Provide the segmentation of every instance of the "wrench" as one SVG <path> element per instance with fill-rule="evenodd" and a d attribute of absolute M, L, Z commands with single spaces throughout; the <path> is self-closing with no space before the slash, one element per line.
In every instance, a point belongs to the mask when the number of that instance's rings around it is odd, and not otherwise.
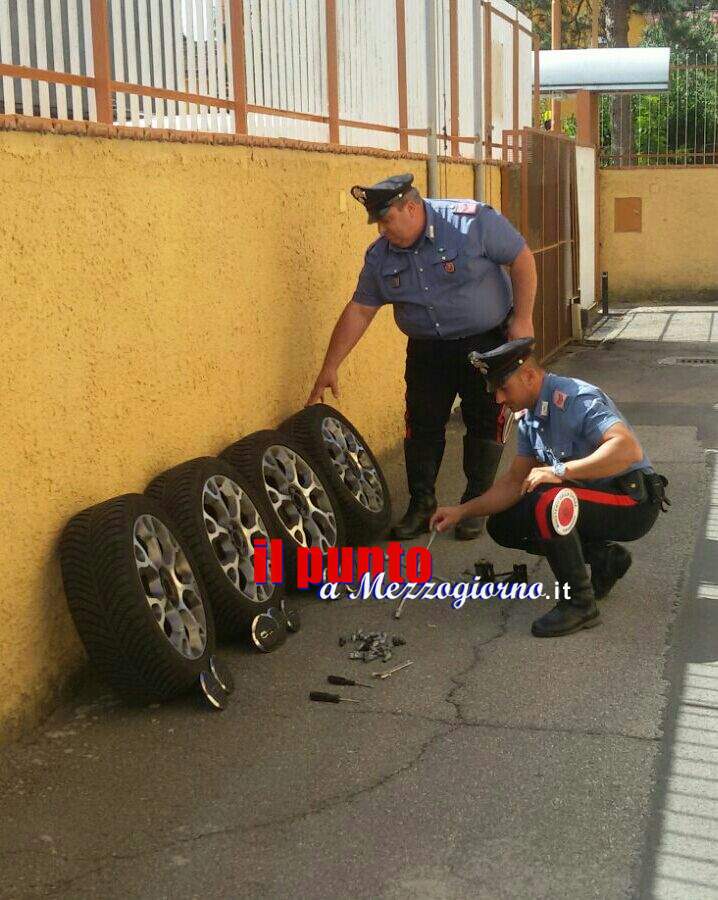
<path fill-rule="evenodd" d="M 384 672 L 376 672 L 372 673 L 372 677 L 381 679 L 385 679 L 402 669 L 403 669 L 413 664 L 413 661 L 408 661 Z"/>

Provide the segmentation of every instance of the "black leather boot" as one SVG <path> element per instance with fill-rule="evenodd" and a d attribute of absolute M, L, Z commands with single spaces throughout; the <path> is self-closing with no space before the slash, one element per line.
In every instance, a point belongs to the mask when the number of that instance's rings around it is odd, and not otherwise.
<path fill-rule="evenodd" d="M 583 545 L 585 559 L 591 565 L 591 581 L 596 599 L 602 599 L 608 594 L 617 581 L 625 575 L 632 563 L 631 553 L 617 542 L 588 542 Z"/>
<path fill-rule="evenodd" d="M 467 481 L 467 486 L 461 500 L 461 504 L 481 495 L 493 484 L 500 461 L 503 449 L 503 445 L 494 441 L 471 438 L 468 434 L 464 436 L 463 466 Z M 485 526 L 485 517 L 471 517 L 464 520 L 457 525 L 454 532 L 456 540 L 471 540 L 480 536 Z"/>
<path fill-rule="evenodd" d="M 555 577 L 561 586 L 565 583 L 569 585 L 570 600 L 563 599 L 550 611 L 535 621 L 532 626 L 532 634 L 537 637 L 550 637 L 567 635 L 582 629 L 594 627 L 600 623 L 600 616 L 584 560 L 581 543 L 578 533 L 574 530 L 566 536 L 543 542 L 541 549 L 548 562 Z"/>
<path fill-rule="evenodd" d="M 407 480 L 410 496 L 408 508 L 404 516 L 391 530 L 391 537 L 398 540 L 407 540 L 428 532 L 430 519 L 437 507 L 435 492 L 435 483 L 443 455 L 445 444 L 444 440 L 431 442 L 409 437 L 404 443 Z"/>

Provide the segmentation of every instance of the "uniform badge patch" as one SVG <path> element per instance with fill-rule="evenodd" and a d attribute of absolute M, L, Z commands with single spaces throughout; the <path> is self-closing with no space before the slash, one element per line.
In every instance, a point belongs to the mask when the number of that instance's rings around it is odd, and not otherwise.
<path fill-rule="evenodd" d="M 448 273 L 455 273 L 455 265 L 453 261 L 446 261 L 442 263 L 444 270 Z"/>
<path fill-rule="evenodd" d="M 548 402 L 546 401 L 541 401 L 540 414 L 541 416 L 545 416 L 548 415 L 549 408 L 548 406 Z"/>
<path fill-rule="evenodd" d="M 553 394 L 553 402 L 559 409 L 564 409 L 565 403 L 567 398 L 566 394 L 556 389 Z"/>
<path fill-rule="evenodd" d="M 400 286 L 400 277 L 399 275 L 395 275 L 390 278 L 390 283 L 392 288 L 399 288 Z"/>
<path fill-rule="evenodd" d="M 473 201 L 467 201 L 460 203 L 456 204 L 454 208 L 454 212 L 458 214 L 467 214 L 472 215 L 476 214 L 478 208 L 478 204 Z"/>

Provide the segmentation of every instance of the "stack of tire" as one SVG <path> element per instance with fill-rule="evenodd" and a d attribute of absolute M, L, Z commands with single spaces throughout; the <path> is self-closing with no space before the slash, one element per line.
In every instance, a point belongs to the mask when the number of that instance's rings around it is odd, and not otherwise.
<path fill-rule="evenodd" d="M 285 586 L 255 581 L 254 559 L 259 540 L 265 541 L 271 558 L 271 540 L 281 539 L 287 587 L 293 587 L 298 547 L 319 547 L 323 550 L 351 543 L 367 543 L 383 534 L 391 518 L 389 490 L 378 462 L 357 429 L 333 407 L 318 403 L 299 412 L 276 429 L 253 433 L 225 448 L 218 456 L 193 459 L 154 477 L 143 494 L 126 494 L 80 512 L 65 526 L 60 547 L 62 577 L 70 611 L 89 657 L 103 678 L 129 701 L 148 703 L 168 700 L 189 691 L 207 668 L 217 640 L 247 639 L 262 616 L 283 617 L 286 600 Z"/>

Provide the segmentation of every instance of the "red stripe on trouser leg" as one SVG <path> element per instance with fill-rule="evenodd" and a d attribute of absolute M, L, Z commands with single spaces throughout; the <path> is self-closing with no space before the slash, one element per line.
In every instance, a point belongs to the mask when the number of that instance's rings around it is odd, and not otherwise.
<path fill-rule="evenodd" d="M 628 507 L 637 505 L 637 501 L 627 495 L 576 487 L 571 487 L 580 501 L 595 503 L 608 506 Z M 552 539 L 553 535 L 549 522 L 550 506 L 557 493 L 563 488 L 557 487 L 545 491 L 538 500 L 535 509 L 535 514 L 540 537 L 546 540 Z"/>
<path fill-rule="evenodd" d="M 535 508 L 535 514 L 540 537 L 545 540 L 550 540 L 553 536 L 548 520 L 549 514 L 548 508 L 557 494 L 563 488 L 559 487 L 555 487 L 547 490 L 543 493 L 537 502 Z"/>
<path fill-rule="evenodd" d="M 408 388 L 405 392 L 405 438 L 409 440 L 412 436 L 411 431 L 409 414 L 408 397 Z"/>
<path fill-rule="evenodd" d="M 604 505 L 619 506 L 633 506 L 638 504 L 638 501 L 624 494 L 615 494 L 607 492 L 590 489 L 580 488 L 572 488 L 579 499 Z"/>

